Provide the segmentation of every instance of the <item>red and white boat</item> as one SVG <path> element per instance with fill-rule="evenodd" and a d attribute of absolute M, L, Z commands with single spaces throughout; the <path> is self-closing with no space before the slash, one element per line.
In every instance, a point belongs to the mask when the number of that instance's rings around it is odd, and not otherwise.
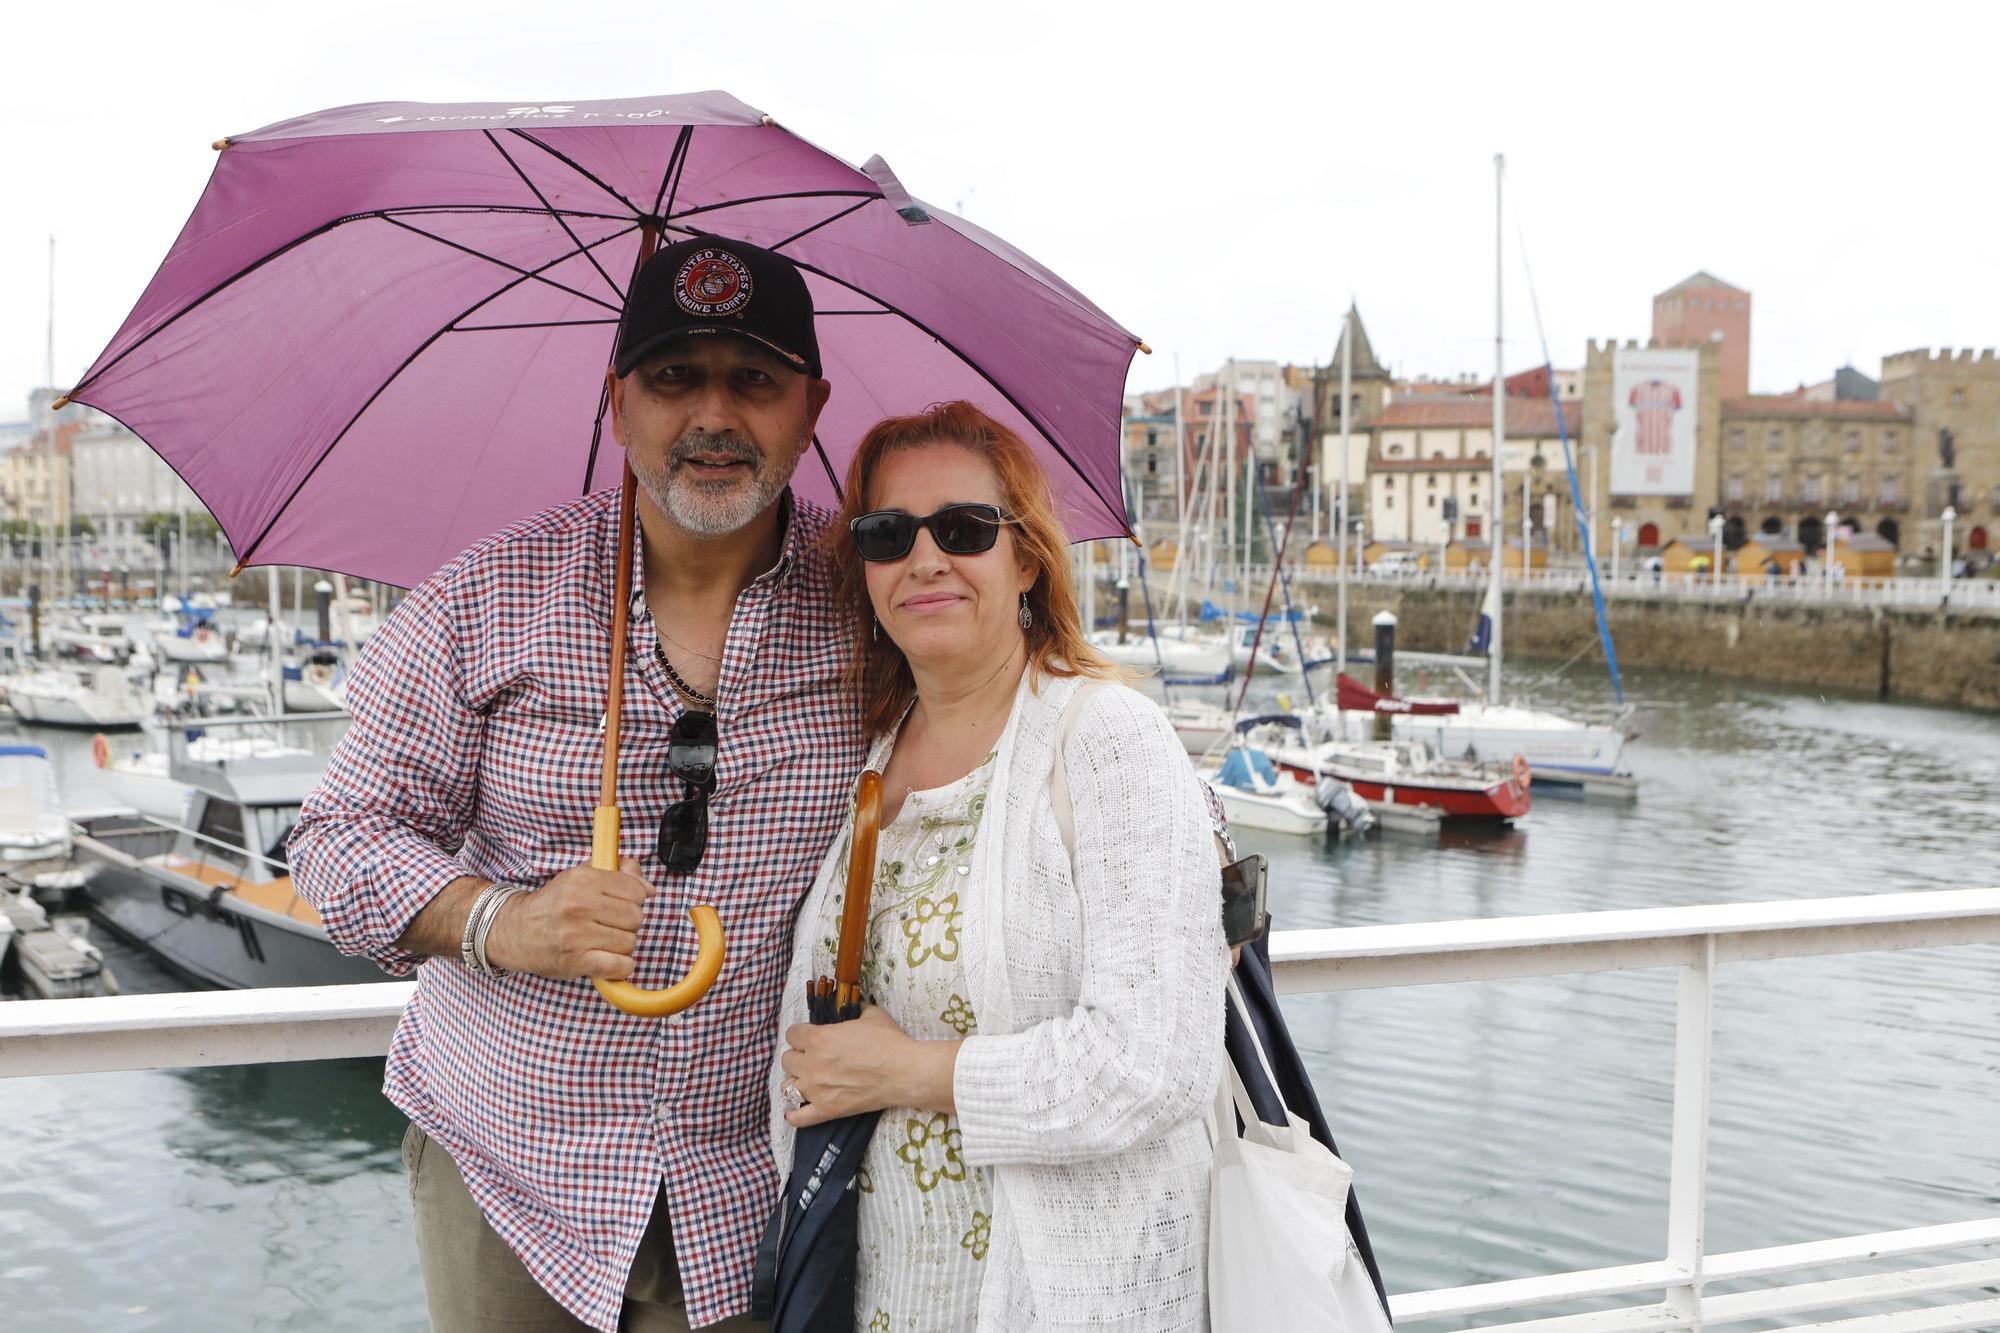
<path fill-rule="evenodd" d="M 1386 741 L 1335 738 L 1308 745 L 1294 743 L 1275 747 L 1271 754 L 1281 769 L 1304 781 L 1315 782 L 1323 774 L 1346 782 L 1371 803 L 1432 808 L 1453 819 L 1507 821 L 1526 815 L 1530 808 L 1531 768 L 1518 754 L 1505 764 L 1441 759 L 1424 742 L 1403 737 Z"/>

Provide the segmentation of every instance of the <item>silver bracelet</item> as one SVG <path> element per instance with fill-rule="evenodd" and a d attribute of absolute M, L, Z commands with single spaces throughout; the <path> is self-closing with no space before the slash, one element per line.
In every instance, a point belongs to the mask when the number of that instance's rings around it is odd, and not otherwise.
<path fill-rule="evenodd" d="M 494 895 L 476 931 L 473 948 L 475 963 L 479 970 L 492 977 L 505 977 L 508 972 L 491 964 L 487 956 L 487 940 L 491 930 L 506 902 L 513 896 L 527 892 L 523 886 L 502 886 L 500 892 Z"/>
<path fill-rule="evenodd" d="M 461 943 L 460 959 L 463 965 L 470 970 L 491 975 L 492 970 L 483 957 L 483 938 L 490 914 L 496 900 L 509 886 L 498 883 L 491 883 L 479 892 L 469 910 Z"/>
<path fill-rule="evenodd" d="M 467 914 L 461 939 L 460 954 L 461 963 L 469 970 L 477 970 L 473 948 L 476 929 L 482 909 L 489 895 L 497 885 L 490 884 L 476 895 Z"/>

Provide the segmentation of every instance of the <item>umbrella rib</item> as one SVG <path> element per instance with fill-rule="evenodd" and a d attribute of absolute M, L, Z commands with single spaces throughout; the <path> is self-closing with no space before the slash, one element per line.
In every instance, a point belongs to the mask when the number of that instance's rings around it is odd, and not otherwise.
<path fill-rule="evenodd" d="M 588 301 L 614 313 L 620 313 L 620 307 L 577 289 L 543 276 L 543 270 L 553 265 L 545 265 L 542 270 L 528 270 L 463 244 L 416 227 L 395 217 L 385 217 L 385 221 L 448 247 L 491 263 L 520 275 L 525 279 L 531 278 L 580 299 Z M 553 262 L 560 263 L 574 257 L 578 251 L 570 251 Z"/>
<path fill-rule="evenodd" d="M 478 300 L 425 339 L 390 373 L 333 438 L 252 540 L 238 556 L 238 565 L 246 565 L 275 525 L 345 436 L 381 395 L 437 340 L 455 329 L 459 321 L 538 275 L 529 273 L 506 284 Z M 601 245 L 620 238 L 636 228 L 636 224 L 592 243 Z M 566 255 L 550 261 L 550 265 L 562 262 L 571 257 Z"/>
<path fill-rule="evenodd" d="M 456 325 L 447 330 L 451 332 L 505 331 L 614 325 L 621 321 L 615 319 L 591 319 L 581 320 L 513 323 L 494 325 Z"/>
<path fill-rule="evenodd" d="M 781 251 L 787 246 L 866 207 L 873 199 L 864 198 L 853 204 L 840 210 L 794 234 L 767 247 L 774 252 Z"/>
<path fill-rule="evenodd" d="M 556 210 L 544 193 L 500 143 L 491 130 L 482 130 L 482 134 L 508 164 L 575 244 L 582 249 L 584 243 L 560 212 Z M 584 247 L 583 254 L 604 281 L 608 289 L 622 301 L 625 295 L 592 253 Z"/>
<path fill-rule="evenodd" d="M 812 437 L 812 443 L 832 487 L 837 507 L 844 502 L 844 493 L 829 457 L 816 430 Z"/>
<path fill-rule="evenodd" d="M 308 242 L 351 222 L 373 219 L 396 223 L 394 214 L 402 212 L 440 213 L 483 212 L 521 212 L 538 214 L 542 211 L 505 206 L 463 209 L 437 205 L 433 206 L 414 206 L 406 210 L 379 210 L 343 215 L 310 230 L 253 261 L 189 302 L 121 352 L 94 374 L 89 376 L 70 390 L 72 399 L 118 366 L 127 357 L 183 318 L 255 272 Z M 551 267 L 575 255 L 570 254 L 559 257 L 544 267 Z M 618 216 L 577 213 L 579 217 L 612 218 Z M 610 240 L 626 233 L 622 231 L 603 239 Z"/>
<path fill-rule="evenodd" d="M 1105 496 L 1043 421 L 974 359 L 967 356 L 949 340 L 913 316 L 873 293 L 868 292 L 816 266 L 794 258 L 790 261 L 800 269 L 811 272 L 866 299 L 876 301 L 885 311 L 896 315 L 943 346 L 998 393 L 1038 430 L 1045 440 L 1109 511 L 1115 504 Z M 1124 509 L 1122 498 L 1115 505 L 1115 509 Z"/>
<path fill-rule="evenodd" d="M 688 208 L 668 217 L 669 221 L 705 213 L 757 203 L 818 198 L 857 198 L 865 203 L 883 198 L 880 193 L 850 190 L 811 190 L 742 197 Z"/>
<path fill-rule="evenodd" d="M 662 176 L 660 186 L 656 193 L 653 214 L 664 219 L 666 212 L 671 209 L 671 194 L 677 194 L 680 174 L 685 165 L 693 127 L 689 125 L 682 125 Z"/>
<path fill-rule="evenodd" d="M 525 131 L 518 129 L 508 129 L 508 133 L 515 135 L 561 161 L 624 206 L 633 218 L 642 216 L 640 209 L 616 189 L 563 153 Z"/>

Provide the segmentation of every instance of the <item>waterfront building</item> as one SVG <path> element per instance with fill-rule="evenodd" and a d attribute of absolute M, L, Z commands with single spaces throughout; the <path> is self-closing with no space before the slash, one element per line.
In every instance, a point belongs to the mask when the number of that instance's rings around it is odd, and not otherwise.
<path fill-rule="evenodd" d="M 1370 536 L 1434 547 L 1458 537 L 1488 539 L 1491 483 L 1492 401 L 1490 395 L 1424 395 L 1392 401 L 1370 424 L 1365 493 Z M 1583 423 L 1584 403 L 1510 397 L 1506 403 L 1506 436 L 1501 458 L 1509 534 L 1518 540 L 1522 486 L 1528 483 L 1531 529 L 1546 538 L 1550 519 L 1565 535 L 1572 531 L 1568 482 L 1561 442 L 1561 429 L 1575 438 Z"/>
<path fill-rule="evenodd" d="M 1583 478 L 1587 500 L 1618 521 L 1623 547 L 1636 556 L 1654 554 L 1672 534 L 1699 526 L 1721 502 L 1722 484 L 1719 470 L 1722 399 L 1719 389 L 1723 343 L 1707 340 L 1685 350 L 1683 355 L 1660 358 L 1640 354 L 1676 351 L 1665 344 L 1592 340 L 1587 344 L 1581 438 L 1583 450 L 1610 461 L 1597 478 L 1593 497 L 1587 468 Z M 1613 437 L 1619 422 L 1637 413 L 1634 396 L 1640 386 L 1653 383 L 1643 366 L 1654 361 L 1688 362 L 1670 401 L 1677 432 L 1672 443 L 1673 473 L 1649 484 L 1645 470 L 1621 478 L 1620 456 Z"/>
<path fill-rule="evenodd" d="M 1653 297 L 1652 338 L 1655 345 L 1665 347 L 1713 345 L 1719 349 L 1719 391 L 1724 399 L 1749 395 L 1752 294 L 1701 270 Z"/>
<path fill-rule="evenodd" d="M 1957 512 L 1953 544 L 1958 553 L 1987 551 L 2000 543 L 2000 360 L 1992 350 L 1916 349 L 1883 357 L 1880 395 L 1910 412 L 1915 437 L 1912 449 L 1914 524 L 1903 549 L 1939 549 L 1943 537 L 1939 515 L 1948 504 Z"/>
<path fill-rule="evenodd" d="M 1816 399 L 1793 394 L 1749 396 L 1724 400 L 1721 420 L 1720 505 L 1728 523 L 1726 543 L 1733 548 L 1751 533 L 1791 533 L 1810 551 L 1823 545 L 1824 514 L 1837 511 L 1845 525 L 1898 546 L 1919 485 L 1912 413 L 1895 402 L 1848 399 Z"/>

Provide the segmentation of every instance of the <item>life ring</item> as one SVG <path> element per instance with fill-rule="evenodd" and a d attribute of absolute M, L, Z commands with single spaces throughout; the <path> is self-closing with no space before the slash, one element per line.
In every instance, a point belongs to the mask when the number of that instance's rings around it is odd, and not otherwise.
<path fill-rule="evenodd" d="M 1524 791 L 1528 789 L 1531 783 L 1532 774 L 1530 765 L 1523 755 L 1517 753 L 1512 760 L 1512 780 L 1517 787 Z"/>
<path fill-rule="evenodd" d="M 110 757 L 108 741 L 105 735 L 101 732 L 94 735 L 92 743 L 92 753 L 96 766 L 101 769 L 108 767 Z"/>

